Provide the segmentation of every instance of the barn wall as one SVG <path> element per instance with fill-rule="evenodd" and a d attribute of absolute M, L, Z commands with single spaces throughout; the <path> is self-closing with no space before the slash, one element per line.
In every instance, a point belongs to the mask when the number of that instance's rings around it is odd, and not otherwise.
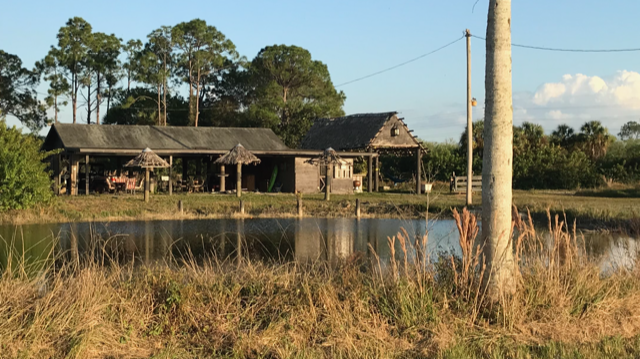
<path fill-rule="evenodd" d="M 315 193 L 319 192 L 319 171 L 318 166 L 305 162 L 309 159 L 297 157 L 295 160 L 295 192 L 306 193 L 306 194 Z"/>
<path fill-rule="evenodd" d="M 352 194 L 353 192 L 353 180 L 351 179 L 333 179 L 332 182 L 331 193 L 336 194 Z"/>
<path fill-rule="evenodd" d="M 404 125 L 397 116 L 392 116 L 384 125 L 382 129 L 372 143 L 373 148 L 390 147 L 400 148 L 405 147 L 417 147 L 416 143 L 411 133 L 410 134 Z M 392 136 L 391 131 L 395 124 L 400 130 L 398 136 Z"/>

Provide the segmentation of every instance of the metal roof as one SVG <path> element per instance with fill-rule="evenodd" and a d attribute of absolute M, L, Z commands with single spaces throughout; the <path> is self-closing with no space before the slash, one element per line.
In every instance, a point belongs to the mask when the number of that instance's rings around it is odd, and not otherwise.
<path fill-rule="evenodd" d="M 155 151 L 195 152 L 199 150 L 206 151 L 228 151 L 240 142 L 247 150 L 265 152 L 291 150 L 268 128 L 230 128 L 208 127 L 176 127 L 108 125 L 56 124 L 51 127 L 43 145 L 43 149 L 50 150 L 61 148 L 68 150 L 100 150 L 104 152 L 130 150 L 142 150 L 146 148 L 150 148 Z"/>

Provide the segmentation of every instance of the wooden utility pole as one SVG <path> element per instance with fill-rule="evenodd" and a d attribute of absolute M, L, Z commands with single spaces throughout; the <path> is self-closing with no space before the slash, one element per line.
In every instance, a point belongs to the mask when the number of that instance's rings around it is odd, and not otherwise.
<path fill-rule="evenodd" d="M 473 134 L 472 111 L 471 75 L 471 42 L 470 44 L 471 34 L 467 28 L 465 35 L 466 37 L 467 59 L 467 143 L 467 184 L 466 205 L 469 206 L 472 204 L 473 164 Z"/>

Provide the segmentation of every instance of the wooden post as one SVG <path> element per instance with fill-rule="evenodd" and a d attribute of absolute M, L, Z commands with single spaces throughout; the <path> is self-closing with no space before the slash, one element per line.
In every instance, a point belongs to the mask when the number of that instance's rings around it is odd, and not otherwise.
<path fill-rule="evenodd" d="M 370 154 L 367 158 L 368 171 L 367 178 L 367 190 L 369 193 L 373 192 L 373 154 Z"/>
<path fill-rule="evenodd" d="M 325 201 L 330 201 L 331 189 L 331 185 L 333 174 L 332 172 L 333 168 L 332 164 L 327 163 L 329 164 L 326 164 L 325 187 Z"/>
<path fill-rule="evenodd" d="M 359 219 L 361 218 L 361 202 L 359 198 L 357 199 L 356 200 L 356 218 Z"/>
<path fill-rule="evenodd" d="M 237 219 L 237 226 L 236 230 L 237 234 L 237 245 L 236 243 L 237 251 L 237 259 L 237 264 L 239 267 L 242 263 L 242 233 L 244 230 L 244 221 L 243 219 L 239 219 L 238 221 Z"/>
<path fill-rule="evenodd" d="M 302 198 L 298 197 L 297 200 L 297 206 L 298 216 L 301 217 L 303 216 L 303 205 Z"/>
<path fill-rule="evenodd" d="M 222 193 L 226 191 L 225 184 L 225 176 L 226 178 L 225 169 L 225 165 L 220 165 L 220 192 Z"/>
<path fill-rule="evenodd" d="M 59 196 L 61 193 L 61 160 L 61 154 L 57 154 L 53 156 L 53 160 L 54 182 L 54 193 Z"/>
<path fill-rule="evenodd" d="M 89 164 L 90 160 L 89 155 L 86 155 L 85 158 L 85 195 L 89 195 L 90 188 L 89 183 L 90 185 L 90 175 Z"/>
<path fill-rule="evenodd" d="M 145 202 L 149 202 L 150 182 L 150 173 L 149 168 L 145 168 L 145 176 L 144 195 L 144 200 Z"/>
<path fill-rule="evenodd" d="M 171 154 L 169 157 L 169 167 L 168 172 L 169 180 L 168 187 L 169 195 L 172 196 L 173 190 L 172 179 L 173 175 L 172 177 L 173 156 Z"/>
<path fill-rule="evenodd" d="M 207 156 L 204 161 L 204 167 L 205 167 L 203 179 L 203 193 L 206 189 L 208 193 L 209 187 L 209 159 Z"/>
<path fill-rule="evenodd" d="M 374 187 L 373 187 L 375 192 L 378 192 L 379 190 L 379 156 L 376 156 L 374 160 Z"/>
<path fill-rule="evenodd" d="M 244 202 L 245 201 L 241 200 L 239 202 L 239 213 L 242 215 L 244 215 L 245 211 Z"/>
<path fill-rule="evenodd" d="M 72 154 L 71 153 L 69 163 L 70 161 L 70 195 L 75 196 L 78 194 L 78 173 L 79 161 L 77 155 Z"/>
<path fill-rule="evenodd" d="M 237 197 L 240 198 L 242 193 L 241 183 L 242 177 L 242 163 L 238 163 L 237 166 L 237 180 L 236 189 Z"/>
<path fill-rule="evenodd" d="M 183 202 L 184 201 L 180 200 L 178 202 L 178 211 L 180 216 L 183 216 L 184 214 L 184 209 Z"/>
<path fill-rule="evenodd" d="M 472 204 L 472 183 L 473 171 L 472 167 L 473 163 L 473 134 L 472 111 L 471 73 L 471 44 L 470 40 L 471 36 L 470 31 L 467 29 L 465 34 L 467 46 L 467 143 L 467 177 L 468 181 L 467 184 L 466 205 L 469 206 Z"/>
<path fill-rule="evenodd" d="M 417 164 L 416 171 L 416 194 L 419 195 L 421 194 L 421 172 L 422 152 L 420 147 L 419 146 L 416 150 L 416 166 Z"/>

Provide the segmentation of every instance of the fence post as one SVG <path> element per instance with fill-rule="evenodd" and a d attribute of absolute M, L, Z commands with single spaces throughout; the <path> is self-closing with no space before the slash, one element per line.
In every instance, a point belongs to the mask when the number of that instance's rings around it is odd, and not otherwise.
<path fill-rule="evenodd" d="M 356 218 L 359 219 L 361 218 L 361 201 L 358 197 L 358 199 L 356 199 Z"/>
<path fill-rule="evenodd" d="M 299 196 L 297 199 L 297 206 L 298 216 L 301 217 L 303 216 L 303 205 L 302 200 Z"/>
<path fill-rule="evenodd" d="M 181 216 L 184 215 L 184 211 L 183 202 L 184 201 L 180 200 L 178 202 L 178 211 Z"/>

